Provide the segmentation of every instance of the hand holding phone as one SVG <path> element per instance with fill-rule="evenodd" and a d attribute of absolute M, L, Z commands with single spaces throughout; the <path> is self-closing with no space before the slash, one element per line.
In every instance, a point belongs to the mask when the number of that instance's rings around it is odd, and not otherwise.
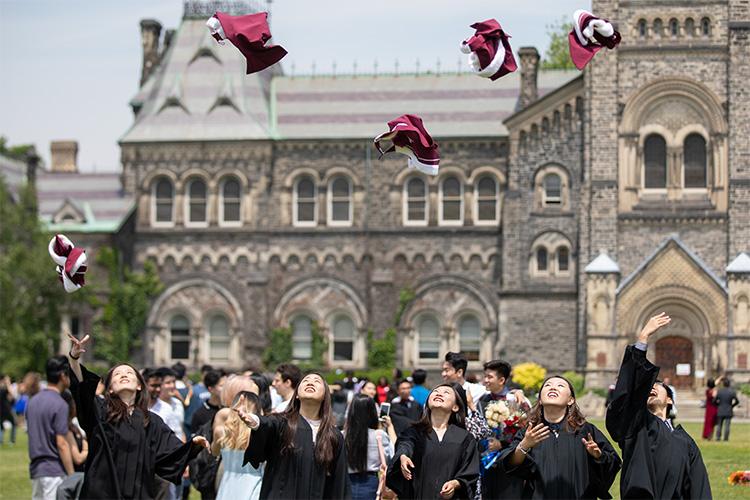
<path fill-rule="evenodd" d="M 382 403 L 380 406 L 379 418 L 381 419 L 386 416 L 389 416 L 391 404 L 389 403 Z"/>

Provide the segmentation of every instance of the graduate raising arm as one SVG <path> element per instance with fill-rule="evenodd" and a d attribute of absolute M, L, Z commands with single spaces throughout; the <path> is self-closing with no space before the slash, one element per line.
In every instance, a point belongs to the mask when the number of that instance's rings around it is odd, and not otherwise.
<path fill-rule="evenodd" d="M 103 398 L 96 397 L 96 390 L 101 377 L 89 371 L 79 362 L 91 337 L 87 335 L 81 340 L 69 335 L 71 347 L 68 357 L 72 374 L 70 389 L 76 402 L 79 421 L 89 440 L 89 454 L 80 498 L 150 499 L 155 497 L 157 490 L 156 475 L 179 485 L 187 463 L 209 444 L 204 437 L 198 436 L 183 444 L 159 417 L 148 410 L 149 398 L 145 381 L 139 372 L 127 363 L 118 364 L 111 368 L 105 377 Z"/>

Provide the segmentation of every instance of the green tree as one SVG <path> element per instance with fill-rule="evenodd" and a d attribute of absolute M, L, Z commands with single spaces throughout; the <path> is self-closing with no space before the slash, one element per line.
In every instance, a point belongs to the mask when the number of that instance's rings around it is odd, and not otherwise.
<path fill-rule="evenodd" d="M 26 185 L 19 190 L 17 203 L 10 197 L 4 177 L 0 174 L 0 346 L 0 364 L 2 371 L 18 376 L 29 370 L 43 371 L 46 359 L 58 351 L 60 320 L 59 309 L 68 299 L 59 282 L 47 250 L 50 236 L 45 231 L 37 215 L 37 200 L 34 185 Z"/>
<path fill-rule="evenodd" d="M 97 262 L 108 271 L 109 291 L 105 302 L 101 303 L 96 299 L 93 300 L 93 307 L 102 307 L 102 313 L 95 323 L 97 327 L 95 353 L 97 357 L 111 364 L 128 360 L 132 350 L 140 346 L 143 333 L 152 299 L 160 293 L 163 288 L 154 265 L 147 261 L 142 272 L 135 272 L 123 265 L 116 250 L 108 247 L 98 249 Z"/>
<path fill-rule="evenodd" d="M 371 370 L 392 368 L 395 364 L 396 352 L 396 328 L 387 328 L 382 338 L 375 339 L 372 331 L 368 331 L 368 368 Z"/>
<path fill-rule="evenodd" d="M 561 18 L 556 22 L 547 26 L 547 33 L 549 37 L 549 44 L 541 64 L 541 69 L 576 69 L 570 57 L 568 42 L 568 34 L 573 28 L 572 22 L 566 22 L 565 18 Z"/>
<path fill-rule="evenodd" d="M 271 331 L 269 338 L 270 341 L 263 354 L 263 362 L 267 370 L 274 370 L 279 364 L 288 362 L 292 360 L 292 329 L 288 327 L 286 328 L 277 328 Z"/>
<path fill-rule="evenodd" d="M 33 144 L 27 144 L 11 146 L 8 145 L 8 139 L 4 136 L 0 136 L 0 154 L 9 157 L 19 160 L 24 160 L 28 151 L 33 148 Z"/>

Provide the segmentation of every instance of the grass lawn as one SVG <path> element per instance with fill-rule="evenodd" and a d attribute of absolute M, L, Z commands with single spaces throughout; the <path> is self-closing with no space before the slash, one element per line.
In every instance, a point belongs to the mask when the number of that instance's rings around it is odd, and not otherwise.
<path fill-rule="evenodd" d="M 695 438 L 701 449 L 703 457 L 708 469 L 714 498 L 718 500 L 746 499 L 750 497 L 750 487 L 728 485 L 727 478 L 731 471 L 750 469 L 750 423 L 733 423 L 730 442 L 703 442 L 700 438 L 703 423 L 688 423 L 683 426 Z M 25 432 L 18 432 L 18 443 L 13 448 L 6 444 L 0 450 L 0 499 L 28 499 L 31 495 L 31 486 L 28 474 L 27 438 Z M 611 491 L 614 498 L 619 498 L 619 475 Z M 606 432 L 602 421 L 593 421 L 602 431 Z M 191 498 L 200 499 L 194 490 Z"/>

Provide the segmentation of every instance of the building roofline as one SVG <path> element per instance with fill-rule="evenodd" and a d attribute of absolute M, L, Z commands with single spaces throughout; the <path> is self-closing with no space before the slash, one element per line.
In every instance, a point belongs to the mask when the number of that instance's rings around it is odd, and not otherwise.
<path fill-rule="evenodd" d="M 584 89 L 583 74 L 579 75 L 560 87 L 546 94 L 542 97 L 526 107 L 512 114 L 501 122 L 509 129 L 515 128 L 517 124 L 527 119 L 538 112 L 542 109 L 547 109 L 547 104 L 551 101 L 557 100 L 563 95 L 568 94 L 572 95 Z"/>

